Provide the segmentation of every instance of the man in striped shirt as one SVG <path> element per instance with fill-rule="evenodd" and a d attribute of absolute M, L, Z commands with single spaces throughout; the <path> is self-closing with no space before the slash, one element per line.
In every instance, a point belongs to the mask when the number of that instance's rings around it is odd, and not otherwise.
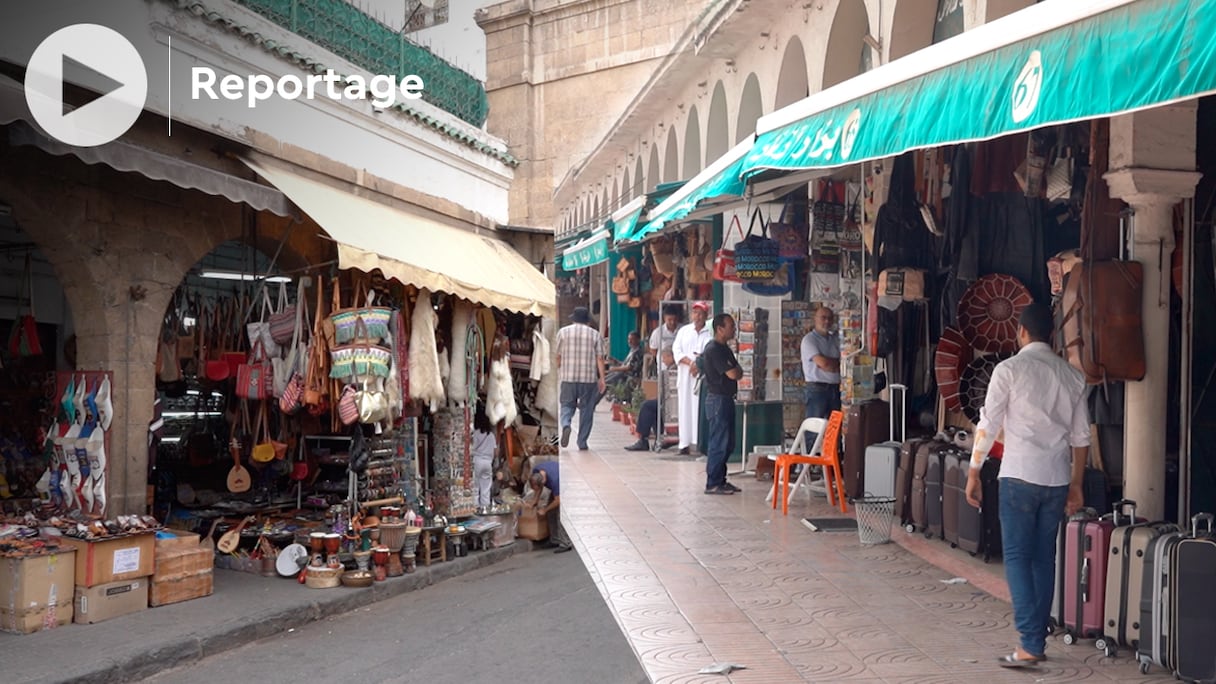
<path fill-rule="evenodd" d="M 572 323 L 560 329 L 556 339 L 556 353 L 560 384 L 560 403 L 561 447 L 568 447 L 572 421 L 576 408 L 579 414 L 578 450 L 583 451 L 588 449 L 587 441 L 593 424 L 595 406 L 606 389 L 606 379 L 603 346 L 603 339 L 599 332 L 590 326 L 591 317 L 587 307 L 576 307 L 571 317 Z"/>

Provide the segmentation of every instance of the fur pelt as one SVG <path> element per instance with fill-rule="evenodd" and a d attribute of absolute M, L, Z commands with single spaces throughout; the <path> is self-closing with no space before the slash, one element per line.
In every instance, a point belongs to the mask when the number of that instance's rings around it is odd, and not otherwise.
<path fill-rule="evenodd" d="M 556 325 L 554 319 L 546 316 L 542 321 L 542 330 L 543 336 L 548 342 L 549 352 L 548 371 L 541 376 L 538 386 L 535 401 L 536 408 L 543 412 L 542 425 L 557 426 L 559 406 L 559 387 L 556 357 L 555 333 Z"/>
<path fill-rule="evenodd" d="M 430 303 L 430 292 L 421 289 L 411 319 L 412 323 L 409 350 L 410 383 L 409 384 L 410 398 L 429 404 L 432 412 L 437 411 L 440 403 L 444 401 L 445 395 L 435 337 L 436 317 Z"/>
<path fill-rule="evenodd" d="M 486 413 L 491 422 L 496 424 L 500 421 L 505 421 L 506 427 L 514 424 L 518 414 L 513 385 L 510 373 L 509 361 L 507 357 L 491 362 L 487 386 Z"/>
<path fill-rule="evenodd" d="M 453 313 L 452 324 L 450 373 L 447 385 L 447 394 L 449 405 L 464 407 L 468 400 L 467 353 L 468 329 L 472 321 L 473 311 L 471 303 L 456 299 Z"/>

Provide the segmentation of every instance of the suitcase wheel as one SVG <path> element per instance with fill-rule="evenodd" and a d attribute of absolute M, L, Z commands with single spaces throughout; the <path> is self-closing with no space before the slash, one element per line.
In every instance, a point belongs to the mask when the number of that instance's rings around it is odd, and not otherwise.
<path fill-rule="evenodd" d="M 951 549 L 957 548 L 957 543 L 953 542 L 950 543 L 950 548 L 953 548 Z"/>
<path fill-rule="evenodd" d="M 906 532 L 910 533 L 915 533 L 915 525 L 913 524 L 906 524 L 905 527 Z"/>
<path fill-rule="evenodd" d="M 1115 646 L 1112 642 L 1108 642 L 1103 636 L 1096 639 L 1095 644 L 1096 649 L 1103 651 L 1104 655 L 1108 657 L 1113 657 L 1117 650 Z"/>
<path fill-rule="evenodd" d="M 1138 669 L 1140 674 L 1143 675 L 1148 675 L 1150 668 L 1150 664 L 1144 661 L 1140 661 Z"/>
<path fill-rule="evenodd" d="M 1076 643 L 1076 638 L 1074 634 L 1070 632 L 1066 631 L 1063 636 L 1063 640 L 1064 644 L 1070 646 Z"/>

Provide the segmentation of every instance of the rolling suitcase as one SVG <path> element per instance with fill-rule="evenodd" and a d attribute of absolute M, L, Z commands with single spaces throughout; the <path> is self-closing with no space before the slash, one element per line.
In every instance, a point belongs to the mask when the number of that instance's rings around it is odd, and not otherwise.
<path fill-rule="evenodd" d="M 928 438 L 913 438 L 904 442 L 901 447 L 900 459 L 896 474 L 895 514 L 901 525 L 908 527 L 909 532 L 914 531 L 912 510 L 913 480 L 917 453 L 922 446 L 932 440 Z"/>
<path fill-rule="evenodd" d="M 1146 552 L 1152 540 L 1164 534 L 1179 530 L 1176 525 L 1166 522 L 1135 522 L 1135 501 L 1123 500 L 1114 504 L 1114 521 L 1116 525 L 1111 541 L 1104 609 L 1105 618 L 1104 637 L 1098 644 L 1109 658 L 1114 656 L 1120 646 L 1136 650 L 1140 638 L 1141 622 L 1141 596 L 1144 585 L 1143 576 L 1147 569 Z"/>
<path fill-rule="evenodd" d="M 954 448 L 951 444 L 943 442 L 936 442 L 930 449 L 924 479 L 925 536 L 929 538 L 935 537 L 940 538 L 944 536 L 943 513 L 944 459 L 945 454 Z"/>
<path fill-rule="evenodd" d="M 910 519 L 908 526 L 908 532 L 926 532 L 928 523 L 928 518 L 926 504 L 926 479 L 931 458 L 933 451 L 940 441 L 933 439 L 922 444 L 917 451 L 914 461 L 910 502 L 909 501 Z"/>
<path fill-rule="evenodd" d="M 1213 579 L 1216 575 L 1216 539 L 1213 535 L 1213 514 L 1201 513 L 1192 518 L 1191 533 L 1178 539 L 1171 556 L 1171 571 L 1173 586 L 1171 593 L 1171 648 L 1175 677 L 1187 682 L 1216 683 L 1216 650 L 1213 645 L 1216 634 L 1216 593 L 1213 589 Z M 1200 522 L 1206 522 L 1206 531 L 1200 531 Z"/>
<path fill-rule="evenodd" d="M 992 557 L 1001 555 L 1003 546 L 1001 535 L 1002 531 L 999 513 L 999 473 L 1001 465 L 1001 459 L 990 457 L 985 461 L 980 474 L 982 493 L 981 522 L 982 526 L 980 546 L 976 553 L 982 552 L 984 561 L 989 561 Z"/>
<path fill-rule="evenodd" d="M 1098 518 L 1091 508 L 1068 519 L 1059 538 L 1056 562 L 1056 590 L 1053 597 L 1053 615 L 1056 625 L 1064 630 L 1064 644 L 1071 645 L 1079 638 L 1102 638 L 1104 626 L 1105 590 L 1111 536 L 1115 528 L 1114 518 L 1106 516 Z"/>
<path fill-rule="evenodd" d="M 965 489 L 967 480 L 968 456 L 960 449 L 952 447 L 943 454 L 942 538 L 953 547 L 958 547 L 960 538 L 960 524 L 969 510 L 978 517 L 978 511 L 965 502 Z M 973 538 L 978 539 L 978 520 L 973 529 L 969 529 Z M 968 519 L 969 526 L 972 521 Z"/>
<path fill-rule="evenodd" d="M 882 442 L 888 438 L 889 426 L 889 408 L 887 403 L 881 400 L 869 400 L 852 405 L 849 409 L 844 434 L 844 450 L 842 468 L 846 497 L 851 498 L 864 497 L 865 489 L 865 451 L 867 446 Z"/>
<path fill-rule="evenodd" d="M 894 384 L 890 386 L 890 400 L 897 408 L 888 410 L 888 441 L 867 445 L 864 451 L 864 496 L 875 497 L 894 498 L 896 494 L 896 476 L 902 446 L 904 427 L 904 407 L 906 403 L 906 386 Z M 899 424 L 899 438 L 896 437 L 896 428 Z"/>
<path fill-rule="evenodd" d="M 1170 599 L 1172 591 L 1171 559 L 1177 543 L 1184 537 L 1184 533 L 1178 530 L 1163 534 L 1150 541 L 1145 553 L 1145 568 L 1141 593 L 1140 632 L 1137 648 L 1140 673 L 1147 674 L 1153 664 L 1172 673 L 1174 666 L 1172 654 Z"/>

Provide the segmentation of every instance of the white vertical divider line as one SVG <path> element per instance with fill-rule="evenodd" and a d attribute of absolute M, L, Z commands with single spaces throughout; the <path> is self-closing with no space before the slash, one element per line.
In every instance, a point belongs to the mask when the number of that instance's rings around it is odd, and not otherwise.
<path fill-rule="evenodd" d="M 167 37 L 168 67 L 168 74 L 167 78 L 168 84 L 167 100 L 168 122 L 168 136 L 171 137 L 172 133 L 172 60 L 171 35 Z"/>

